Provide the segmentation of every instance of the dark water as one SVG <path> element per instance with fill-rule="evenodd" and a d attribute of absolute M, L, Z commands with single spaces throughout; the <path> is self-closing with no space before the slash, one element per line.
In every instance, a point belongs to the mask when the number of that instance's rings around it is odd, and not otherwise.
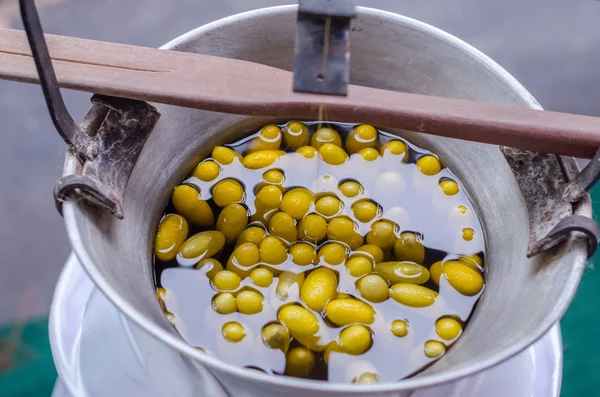
<path fill-rule="evenodd" d="M 407 164 L 401 161 L 401 157 L 388 152 L 374 161 L 367 161 L 356 153 L 342 165 L 331 165 L 320 160 L 318 154 L 311 158 L 289 152 L 267 168 L 252 170 L 245 168 L 237 159 L 229 165 L 222 165 L 220 175 L 213 181 L 207 183 L 191 176 L 183 182 L 196 188 L 203 199 L 208 201 L 217 216 L 220 209 L 211 200 L 211 187 L 224 178 L 235 178 L 245 186 L 244 204 L 251 215 L 255 213 L 255 186 L 264 182 L 261 177 L 267 169 L 281 169 L 285 175 L 284 188 L 305 186 L 317 195 L 334 195 L 343 203 L 342 215 L 354 220 L 357 232 L 366 236 L 372 223 L 384 219 L 396 223 L 396 235 L 408 231 L 416 233 L 426 248 L 423 264 L 427 269 L 436 261 L 454 259 L 464 255 L 478 254 L 483 258 L 484 242 L 480 223 L 462 186 L 451 171 L 445 168 L 435 176 L 424 176 L 414 164 L 421 157 L 431 153 L 404 140 L 409 149 Z M 155 262 L 156 285 L 167 290 L 163 300 L 173 325 L 187 342 L 233 365 L 257 368 L 269 373 L 283 374 L 285 369 L 285 354 L 264 344 L 261 337 L 262 326 L 277 321 L 277 309 L 291 302 L 301 302 L 298 285 L 294 284 L 286 299 L 276 293 L 277 277 L 269 288 L 255 286 L 248 277 L 243 280 L 239 290 L 252 289 L 261 293 L 264 299 L 262 312 L 251 315 L 236 313 L 223 315 L 216 312 L 210 304 L 217 293 L 206 276 L 208 269 L 193 269 L 196 260 L 188 261 L 180 258 L 167 263 Z M 435 321 L 442 316 L 451 315 L 466 323 L 480 295 L 462 296 L 442 276 L 439 287 L 431 280 L 423 285 L 439 292 L 434 304 L 419 309 L 399 304 L 391 298 L 381 303 L 368 303 L 376 310 L 375 322 L 369 325 L 373 342 L 367 353 L 357 356 L 334 352 L 330 355 L 328 365 L 323 362 L 323 352 L 316 352 L 317 365 L 310 374 L 311 378 L 347 383 L 360 374 L 368 372 L 377 374 L 381 382 L 391 382 L 414 374 L 435 360 L 424 355 L 423 345 L 428 340 L 442 340 L 436 334 Z M 316 265 L 299 267 L 290 260 L 278 265 L 256 264 L 272 270 L 276 277 L 283 271 L 308 275 L 314 267 L 329 266 L 338 276 L 338 291 L 363 301 L 356 287 L 357 278 L 351 276 L 343 265 L 331 266 L 322 261 Z M 367 198 L 379 204 L 380 212 L 373 221 L 365 223 L 357 222 L 351 209 L 352 203 Z M 336 340 L 343 327 L 336 327 L 321 313 L 314 312 L 320 323 L 319 344 L 324 345 Z M 232 320 L 244 325 L 246 337 L 238 343 L 227 342 L 221 332 L 222 326 Z M 365 192 L 353 198 L 345 197 L 339 190 L 340 183 L 349 179 L 360 181 Z M 409 323 L 409 335 L 399 338 L 390 333 L 390 323 L 398 318 Z M 444 195 L 438 183 L 445 178 L 459 182 L 460 192 L 452 196 Z M 257 133 L 229 146 L 244 155 Z M 332 123 L 322 125 L 336 129 L 344 139 L 354 125 Z M 214 257 L 225 265 L 235 245 L 230 244 Z M 472 228 L 476 233 L 470 242 L 462 238 L 463 228 Z M 397 137 L 379 131 L 379 146 Z M 191 225 L 189 236 L 203 230 L 214 230 L 214 226 L 200 229 Z M 318 128 L 316 123 L 306 123 L 312 133 Z M 174 209 L 170 203 L 164 214 L 174 213 Z M 394 260 L 392 251 L 386 253 L 386 260 Z M 443 341 L 449 347 L 455 341 Z M 298 341 L 292 341 L 291 348 L 298 345 Z M 459 211 L 459 206 L 467 207 L 466 211 Z M 314 203 L 308 213 L 314 212 Z"/>

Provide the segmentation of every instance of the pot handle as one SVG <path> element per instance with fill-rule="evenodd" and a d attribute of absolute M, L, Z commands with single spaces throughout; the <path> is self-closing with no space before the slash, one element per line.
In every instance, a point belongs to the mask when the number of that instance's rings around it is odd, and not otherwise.
<path fill-rule="evenodd" d="M 586 216 L 571 214 L 559 220 L 548 233 L 544 236 L 531 242 L 528 252 L 528 256 L 531 257 L 554 246 L 570 237 L 573 232 L 583 233 L 587 240 L 587 248 L 588 258 L 590 258 L 595 254 L 600 238 L 600 229 L 597 222 L 593 219 Z M 599 147 L 592 159 L 565 187 L 562 191 L 559 198 L 563 203 L 575 204 L 585 197 L 600 178 L 600 149 Z"/>
<path fill-rule="evenodd" d="M 560 220 L 556 226 L 544 237 L 540 239 L 536 242 L 536 246 L 542 251 L 550 248 L 569 237 L 572 232 L 579 232 L 584 234 L 587 239 L 587 248 L 588 258 L 591 258 L 596 252 L 600 236 L 600 229 L 596 221 L 588 217 L 580 215 L 572 215 Z"/>
<path fill-rule="evenodd" d="M 80 166 L 75 174 L 65 176 L 56 183 L 54 195 L 60 213 L 62 209 L 62 204 L 66 199 L 81 200 L 93 204 L 119 218 L 123 218 L 123 198 L 130 175 L 146 140 L 153 129 L 160 115 L 154 107 L 144 102 L 107 96 L 93 95 L 92 100 L 93 106 L 81 125 L 77 125 L 69 113 L 62 97 L 52 63 L 37 10 L 33 0 L 20 0 L 20 8 L 23 21 L 50 115 L 56 129 L 69 147 L 69 151 L 77 157 Z"/>

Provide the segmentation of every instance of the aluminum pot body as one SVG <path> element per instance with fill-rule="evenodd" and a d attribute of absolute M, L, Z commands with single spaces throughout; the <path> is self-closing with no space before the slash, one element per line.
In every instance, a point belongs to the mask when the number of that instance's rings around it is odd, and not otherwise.
<path fill-rule="evenodd" d="M 576 289 L 586 262 L 585 241 L 572 238 L 553 253 L 525 259 L 529 232 L 527 207 L 514 176 L 498 147 L 401 131 L 392 131 L 436 152 L 463 182 L 480 216 L 486 238 L 487 286 L 468 327 L 454 347 L 434 365 L 414 377 L 392 384 L 361 386 L 320 382 L 270 376 L 230 366 L 187 345 L 173 329 L 156 301 L 152 267 L 152 243 L 157 224 L 172 189 L 215 145 L 235 140 L 247 131 L 269 122 L 270 118 L 253 118 L 160 105 L 156 105 L 162 116 L 146 144 L 131 177 L 125 196 L 125 220 L 118 220 L 82 203 L 66 202 L 63 211 L 70 240 L 79 259 L 95 283 L 141 332 L 151 335 L 164 354 L 181 363 L 178 374 L 171 374 L 175 385 L 179 376 L 182 387 L 172 395 L 195 395 L 203 386 L 197 380 L 213 375 L 232 396 L 284 395 L 291 397 L 312 396 L 316 391 L 323 397 L 348 395 L 399 396 L 479 371 L 505 360 L 533 343 L 564 313 Z M 470 46 L 448 34 L 415 20 L 378 10 L 359 8 L 351 36 L 351 83 L 380 88 L 538 108 L 539 104 L 517 81 L 491 60 Z M 201 53 L 247 60 L 292 70 L 296 6 L 285 6 L 258 10 L 225 18 L 194 30 L 165 45 L 165 49 Z M 69 155 L 64 173 L 73 173 L 77 168 L 77 161 Z M 579 214 L 590 215 L 591 206 L 586 202 L 578 208 Z M 566 158 L 561 160 L 568 169 L 576 169 L 574 159 Z M 149 371 L 170 371 L 171 366 L 154 365 Z M 539 183 L 551 183 L 550 177 L 542 175 Z"/>

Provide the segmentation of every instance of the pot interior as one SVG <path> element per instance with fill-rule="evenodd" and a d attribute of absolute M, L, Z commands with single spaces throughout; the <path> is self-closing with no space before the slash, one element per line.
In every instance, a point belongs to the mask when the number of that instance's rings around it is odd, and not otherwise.
<path fill-rule="evenodd" d="M 410 141 L 437 154 L 464 184 L 481 220 L 486 240 L 486 289 L 462 337 L 445 356 L 412 380 L 444 372 L 450 378 L 496 363 L 530 344 L 556 321 L 572 297 L 585 262 L 584 247 L 571 242 L 550 254 L 544 254 L 529 260 L 525 257 L 529 233 L 527 207 L 512 172 L 498 147 L 402 131 L 394 131 L 379 125 L 383 130 L 404 136 Z M 125 220 L 117 220 L 82 203 L 65 203 L 64 212 L 70 237 L 80 259 L 99 287 L 128 315 L 145 328 L 169 343 L 210 365 L 214 365 L 214 360 L 202 358 L 193 348 L 185 346 L 164 316 L 155 296 L 152 266 L 152 245 L 157 224 L 172 190 L 201 159 L 207 156 L 215 145 L 234 141 L 247 132 L 273 121 L 268 118 L 253 118 L 160 105 L 155 105 L 162 116 L 147 142 L 131 177 L 125 197 Z M 531 107 L 539 106 L 519 84 L 494 63 L 463 43 L 431 27 L 396 15 L 361 8 L 353 23 L 351 53 L 351 83 L 386 89 L 493 102 L 509 105 Z M 199 29 L 168 44 L 165 48 L 249 60 L 288 70 L 292 69 L 296 7 L 282 7 L 234 16 Z M 71 157 L 67 162 L 66 172 L 72 172 L 76 165 Z M 222 366 L 218 370 L 229 371 Z"/>

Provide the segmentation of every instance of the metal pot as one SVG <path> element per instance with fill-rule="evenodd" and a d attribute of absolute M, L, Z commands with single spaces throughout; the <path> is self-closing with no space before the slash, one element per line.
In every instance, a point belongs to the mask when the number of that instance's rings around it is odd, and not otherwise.
<path fill-rule="evenodd" d="M 532 344 L 559 319 L 572 299 L 586 262 L 586 245 L 584 239 L 572 238 L 552 251 L 526 259 L 529 236 L 528 203 L 522 191 L 499 147 L 401 131 L 392 131 L 436 152 L 465 184 L 482 222 L 486 239 L 487 287 L 463 336 L 449 352 L 431 367 L 411 378 L 396 383 L 364 386 L 328 383 L 272 376 L 227 365 L 186 344 L 167 321 L 156 299 L 152 272 L 152 243 L 159 218 L 172 189 L 214 145 L 232 141 L 245 132 L 268 122 L 266 118 L 253 118 L 160 105 L 156 105 L 162 116 L 147 141 L 133 171 L 125 192 L 124 219 L 120 220 L 81 201 L 66 201 L 63 206 L 63 213 L 70 240 L 79 259 L 95 283 L 134 325 L 137 342 L 160 350 L 154 358 L 142 347 L 140 353 L 149 363 L 148 372 L 160 379 L 164 393 L 170 395 L 216 395 L 218 391 L 237 396 L 284 395 L 291 397 L 310 396 L 317 392 L 322 396 L 362 395 L 393 396 L 409 395 L 414 390 L 450 381 L 485 369 L 503 361 Z M 359 8 L 351 36 L 351 83 L 374 87 L 539 108 L 538 104 L 518 82 L 486 56 L 451 35 L 415 20 L 378 10 Z M 164 49 L 192 52 L 249 60 L 285 69 L 292 69 L 296 6 L 286 6 L 258 10 L 229 17 L 198 28 L 165 45 Z M 542 188 L 556 184 L 556 179 L 569 179 L 577 169 L 574 159 L 547 156 L 548 168 L 535 181 Z M 79 166 L 76 157 L 68 155 L 64 175 L 74 174 Z M 589 200 L 585 199 L 576 209 L 578 214 L 591 216 Z"/>

